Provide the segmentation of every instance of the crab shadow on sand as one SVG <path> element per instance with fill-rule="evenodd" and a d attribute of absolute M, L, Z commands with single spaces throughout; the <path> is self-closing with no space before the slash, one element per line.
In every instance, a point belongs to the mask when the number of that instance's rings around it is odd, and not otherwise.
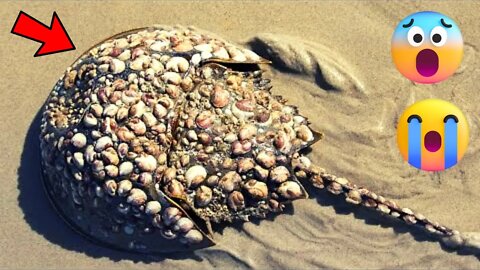
<path fill-rule="evenodd" d="M 18 184 L 19 194 L 18 201 L 24 215 L 25 220 L 33 230 L 52 243 L 68 250 L 83 253 L 90 257 L 99 258 L 106 257 L 114 261 L 127 260 L 149 263 L 162 261 L 166 259 L 180 260 L 188 258 L 199 261 L 204 259 L 194 251 L 181 252 L 158 255 L 151 255 L 131 253 L 123 251 L 119 251 L 97 245 L 70 228 L 55 211 L 44 192 L 41 177 L 39 139 L 41 112 L 38 111 L 28 130 L 21 158 L 21 164 L 18 170 Z M 393 228 L 396 233 L 410 233 L 416 241 L 435 241 L 418 228 L 413 228 L 395 220 L 383 217 L 376 212 L 368 209 L 353 207 L 338 196 L 334 196 L 323 190 L 318 190 L 306 185 L 307 192 L 319 203 L 319 207 L 334 207 L 337 214 L 349 215 L 353 213 L 354 217 L 363 220 L 368 225 L 382 226 L 384 228 Z M 231 224 L 225 224 L 214 226 L 214 230 L 221 234 L 226 227 L 231 227 L 241 233 L 244 223 L 237 223 Z M 293 205 L 288 205 L 283 214 L 294 215 L 294 209 Z M 272 214 L 266 217 L 271 221 L 278 215 Z M 255 219 L 251 221 L 257 225 L 261 225 L 261 220 Z M 456 251 L 460 255 L 471 255 L 471 253 L 460 251 Z M 455 252 L 450 250 L 442 245 L 442 249 L 448 252 Z M 220 243 L 222 239 L 217 239 Z M 480 256 L 476 255 L 479 260 Z"/>

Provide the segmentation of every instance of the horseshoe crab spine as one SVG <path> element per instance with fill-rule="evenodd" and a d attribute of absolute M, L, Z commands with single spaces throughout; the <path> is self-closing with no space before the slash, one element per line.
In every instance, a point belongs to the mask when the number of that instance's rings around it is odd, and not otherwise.
<path fill-rule="evenodd" d="M 389 216 L 401 221 L 407 225 L 421 228 L 425 232 L 451 249 L 467 249 L 480 254 L 480 246 L 478 242 L 478 235 L 463 234 L 456 230 L 454 230 L 428 218 L 423 215 L 408 208 L 401 207 L 395 202 L 373 192 L 366 188 L 357 186 L 345 178 L 336 176 L 327 172 L 325 169 L 311 164 L 308 158 L 296 154 L 292 162 L 293 168 L 297 177 L 302 180 L 306 180 L 312 184 L 315 188 L 322 189 L 326 188 L 329 193 L 336 195 L 344 195 L 346 202 L 378 211 L 380 214 Z"/>

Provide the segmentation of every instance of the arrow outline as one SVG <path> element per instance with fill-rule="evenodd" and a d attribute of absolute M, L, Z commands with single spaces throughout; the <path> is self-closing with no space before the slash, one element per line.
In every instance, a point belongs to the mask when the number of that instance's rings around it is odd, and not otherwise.
<path fill-rule="evenodd" d="M 25 12 L 21 10 L 20 11 L 18 15 L 12 28 L 10 33 L 19 36 L 38 42 L 42 44 L 39 48 L 34 55 L 34 57 L 36 57 L 53 54 L 72 50 L 75 50 L 76 48 L 74 44 L 64 26 L 57 14 L 54 10 L 51 21 L 50 26 L 48 26 Z M 66 36 L 72 45 L 72 48 L 60 50 L 57 51 L 40 54 L 38 54 L 45 45 L 46 41 L 44 41 L 29 37 L 19 33 L 14 32 L 14 30 L 22 14 L 33 20 L 38 23 L 50 30 L 52 30 L 53 26 L 54 19 L 56 18 Z"/>

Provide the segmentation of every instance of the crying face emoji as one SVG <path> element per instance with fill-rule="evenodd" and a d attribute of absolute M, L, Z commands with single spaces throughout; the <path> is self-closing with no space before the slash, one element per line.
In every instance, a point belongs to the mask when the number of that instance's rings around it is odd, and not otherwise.
<path fill-rule="evenodd" d="M 400 151 L 404 159 L 411 165 L 419 169 L 430 171 L 439 171 L 444 170 L 453 166 L 462 158 L 467 148 L 469 139 L 469 129 L 464 115 L 456 106 L 446 101 L 438 99 L 427 99 L 418 102 L 412 105 L 405 110 L 399 120 L 397 128 L 397 143 Z"/>
<path fill-rule="evenodd" d="M 392 39 L 391 51 L 393 60 L 398 70 L 406 77 L 414 82 L 427 84 L 436 83 L 444 80 L 453 74 L 460 65 L 463 55 L 463 40 L 460 30 L 453 20 L 446 16 L 440 13 L 429 11 L 425 11 L 412 14 L 401 21 L 394 32 Z"/>

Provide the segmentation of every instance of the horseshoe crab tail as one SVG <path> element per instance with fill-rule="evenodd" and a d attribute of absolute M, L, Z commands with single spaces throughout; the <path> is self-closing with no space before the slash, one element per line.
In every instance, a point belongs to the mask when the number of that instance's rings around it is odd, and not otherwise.
<path fill-rule="evenodd" d="M 448 248 L 456 250 L 464 250 L 476 254 L 480 254 L 480 233 L 461 233 L 438 223 L 408 208 L 401 207 L 395 202 L 373 192 L 366 188 L 357 186 L 345 178 L 338 177 L 325 171 L 327 170 L 312 165 L 309 159 L 300 155 L 295 155 L 292 161 L 292 166 L 296 176 L 300 179 L 306 180 L 311 183 L 314 187 L 321 189 L 326 188 L 328 192 L 337 195 L 343 195 L 348 203 L 373 209 L 384 215 L 388 215 L 409 225 L 419 227 L 431 236 L 442 243 Z"/>

